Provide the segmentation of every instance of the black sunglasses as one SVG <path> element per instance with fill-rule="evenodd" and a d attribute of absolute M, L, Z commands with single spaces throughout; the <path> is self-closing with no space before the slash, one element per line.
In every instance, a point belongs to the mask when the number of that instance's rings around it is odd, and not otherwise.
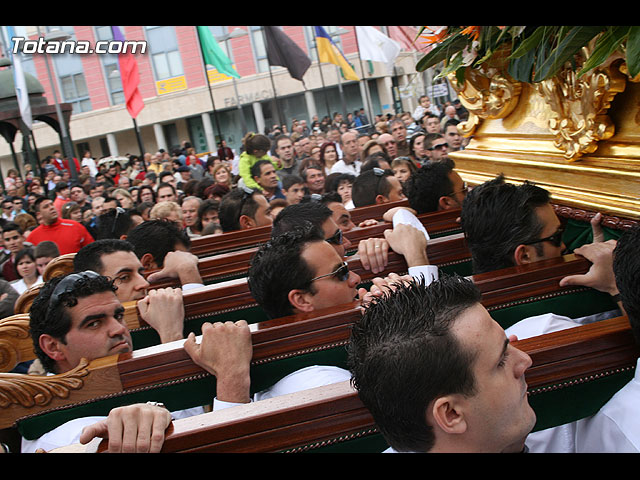
<path fill-rule="evenodd" d="M 334 276 L 338 280 L 342 282 L 347 280 L 349 276 L 349 268 L 347 263 L 343 262 L 339 268 L 332 272 L 327 274 L 316 277 L 311 279 L 309 283 L 322 278 Z"/>
<path fill-rule="evenodd" d="M 338 229 L 332 236 L 324 240 L 327 242 L 331 244 L 338 245 L 342 245 L 343 243 L 343 234 L 342 230 Z"/>
<path fill-rule="evenodd" d="M 547 237 L 532 241 L 523 243 L 523 245 L 530 245 L 546 241 L 548 241 L 556 247 L 560 247 L 562 243 L 562 236 L 565 228 L 561 228 L 553 234 Z"/>
<path fill-rule="evenodd" d="M 448 148 L 448 143 L 444 143 L 429 147 L 428 150 L 431 151 L 435 149 L 439 149 L 444 148 L 442 147 Z"/>
<path fill-rule="evenodd" d="M 100 276 L 99 274 L 90 270 L 88 270 L 83 272 L 75 273 L 69 275 L 59 282 L 52 293 L 48 305 L 48 310 L 51 310 L 58 302 L 61 296 L 67 293 L 74 291 L 76 287 L 76 283 L 81 280 L 96 278 Z"/>

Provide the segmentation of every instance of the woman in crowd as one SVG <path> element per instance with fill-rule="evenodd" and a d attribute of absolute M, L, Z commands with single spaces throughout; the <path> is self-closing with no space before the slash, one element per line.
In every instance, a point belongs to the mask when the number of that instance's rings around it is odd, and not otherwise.
<path fill-rule="evenodd" d="M 119 202 L 121 207 L 125 209 L 130 209 L 134 206 L 134 202 L 132 197 L 129 191 L 123 188 L 117 188 L 112 192 L 112 196 Z"/>
<path fill-rule="evenodd" d="M 233 185 L 232 186 L 233 176 L 231 170 L 225 163 L 220 163 L 214 167 L 212 171 L 212 178 L 216 184 L 224 185 L 231 189 Z"/>
<path fill-rule="evenodd" d="M 411 159 L 415 165 L 422 165 L 429 161 L 429 157 L 428 152 L 425 147 L 425 143 L 426 133 L 421 131 L 412 136 L 409 141 L 409 154 Z"/>
<path fill-rule="evenodd" d="M 392 161 L 391 166 L 395 177 L 399 180 L 402 185 L 404 185 L 411 175 L 413 173 L 418 170 L 413 161 L 408 157 L 398 157 Z"/>
<path fill-rule="evenodd" d="M 320 164 L 324 167 L 326 175 L 329 175 L 334 164 L 339 160 L 335 143 L 331 142 L 326 142 L 321 145 L 320 150 Z"/>
<path fill-rule="evenodd" d="M 25 248 L 17 253 L 15 259 L 15 269 L 19 279 L 11 282 L 11 286 L 18 292 L 19 296 L 34 285 L 43 282 L 42 276 L 38 274 L 34 253 L 32 248 Z"/>
<path fill-rule="evenodd" d="M 65 204 L 62 208 L 62 213 L 61 215 L 63 219 L 70 219 L 78 222 L 82 222 L 83 218 L 83 214 L 82 209 L 76 202 L 70 201 Z"/>

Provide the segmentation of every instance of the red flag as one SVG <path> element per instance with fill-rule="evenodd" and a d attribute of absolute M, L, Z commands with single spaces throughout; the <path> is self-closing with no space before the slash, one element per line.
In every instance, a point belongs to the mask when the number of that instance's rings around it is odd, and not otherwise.
<path fill-rule="evenodd" d="M 134 120 L 144 106 L 143 100 L 138 88 L 140 80 L 137 61 L 131 53 L 127 51 L 118 55 L 119 63 L 119 68 L 124 92 L 127 110 Z M 114 39 L 118 41 L 125 41 L 124 37 L 117 26 L 111 26 Z"/>
<path fill-rule="evenodd" d="M 419 49 L 414 40 L 415 40 L 417 36 L 417 32 L 412 27 L 404 26 L 388 26 L 389 37 L 401 44 L 403 49 L 406 51 L 415 51 Z"/>

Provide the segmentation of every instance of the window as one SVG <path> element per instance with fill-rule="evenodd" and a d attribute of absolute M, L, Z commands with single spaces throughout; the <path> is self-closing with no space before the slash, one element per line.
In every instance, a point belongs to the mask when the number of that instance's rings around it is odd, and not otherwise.
<path fill-rule="evenodd" d="M 59 84 L 60 89 L 63 102 L 72 104 L 74 114 L 75 113 L 91 111 L 91 103 L 82 65 L 81 55 L 75 55 L 68 53 L 52 55 L 54 67 Z M 72 26 L 48 26 L 47 33 L 56 30 L 61 30 L 68 34 L 75 41 L 75 34 Z"/>
<path fill-rule="evenodd" d="M 255 60 L 256 60 L 257 70 L 260 73 L 269 71 L 269 63 L 267 57 L 263 28 L 260 26 L 250 26 L 249 29 L 252 47 Z"/>
<path fill-rule="evenodd" d="M 174 26 L 146 26 L 148 46 L 150 52 L 156 80 L 163 80 L 182 75 L 184 72 L 179 51 Z"/>
<path fill-rule="evenodd" d="M 119 70 L 118 55 L 112 54 L 103 54 L 98 56 L 101 61 L 105 78 L 106 86 L 110 96 L 111 105 L 125 104 L 125 99 Z M 95 31 L 96 41 L 106 41 L 113 40 L 113 34 L 110 26 L 96 26 Z M 124 34 L 124 26 L 119 26 L 120 31 Z"/>

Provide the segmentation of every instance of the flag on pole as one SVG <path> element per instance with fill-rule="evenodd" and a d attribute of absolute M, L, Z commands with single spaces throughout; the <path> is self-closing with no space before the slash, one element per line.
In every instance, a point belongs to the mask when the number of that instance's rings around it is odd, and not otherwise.
<path fill-rule="evenodd" d="M 134 120 L 144 107 L 144 103 L 138 87 L 140 79 L 137 62 L 132 53 L 126 52 L 118 55 L 119 68 L 124 92 L 127 109 L 131 116 Z M 124 41 L 125 39 L 118 26 L 111 26 L 114 40 L 120 41 Z"/>
<path fill-rule="evenodd" d="M 233 66 L 231 61 L 219 45 L 213 36 L 208 26 L 196 26 L 199 38 L 201 50 L 203 55 L 204 63 L 215 67 L 218 72 L 231 77 L 240 78 L 240 76 Z"/>
<path fill-rule="evenodd" d="M 20 54 L 13 54 L 15 31 L 13 26 L 7 26 L 8 39 L 10 44 L 9 53 L 12 62 L 13 70 L 14 86 L 22 120 L 29 130 L 32 130 L 32 126 L 33 122 L 28 90 L 26 84 L 23 67 L 21 61 Z"/>
<path fill-rule="evenodd" d="M 344 75 L 345 79 L 359 81 L 360 79 L 342 53 L 326 31 L 322 26 L 315 26 L 316 45 L 318 54 L 318 58 L 320 62 L 335 64 L 341 68 Z"/>
<path fill-rule="evenodd" d="M 288 69 L 292 77 L 301 81 L 305 73 L 311 65 L 311 61 L 301 48 L 277 26 L 264 26 L 267 56 L 270 65 L 277 66 L 282 66 Z"/>
<path fill-rule="evenodd" d="M 415 51 L 419 50 L 418 45 L 414 42 L 417 36 L 417 32 L 414 27 L 406 26 L 388 26 L 389 37 L 399 43 L 405 51 Z"/>
<path fill-rule="evenodd" d="M 389 72 L 391 72 L 396 59 L 400 52 L 401 46 L 396 42 L 372 26 L 355 26 L 360 55 L 361 59 L 385 63 Z"/>

